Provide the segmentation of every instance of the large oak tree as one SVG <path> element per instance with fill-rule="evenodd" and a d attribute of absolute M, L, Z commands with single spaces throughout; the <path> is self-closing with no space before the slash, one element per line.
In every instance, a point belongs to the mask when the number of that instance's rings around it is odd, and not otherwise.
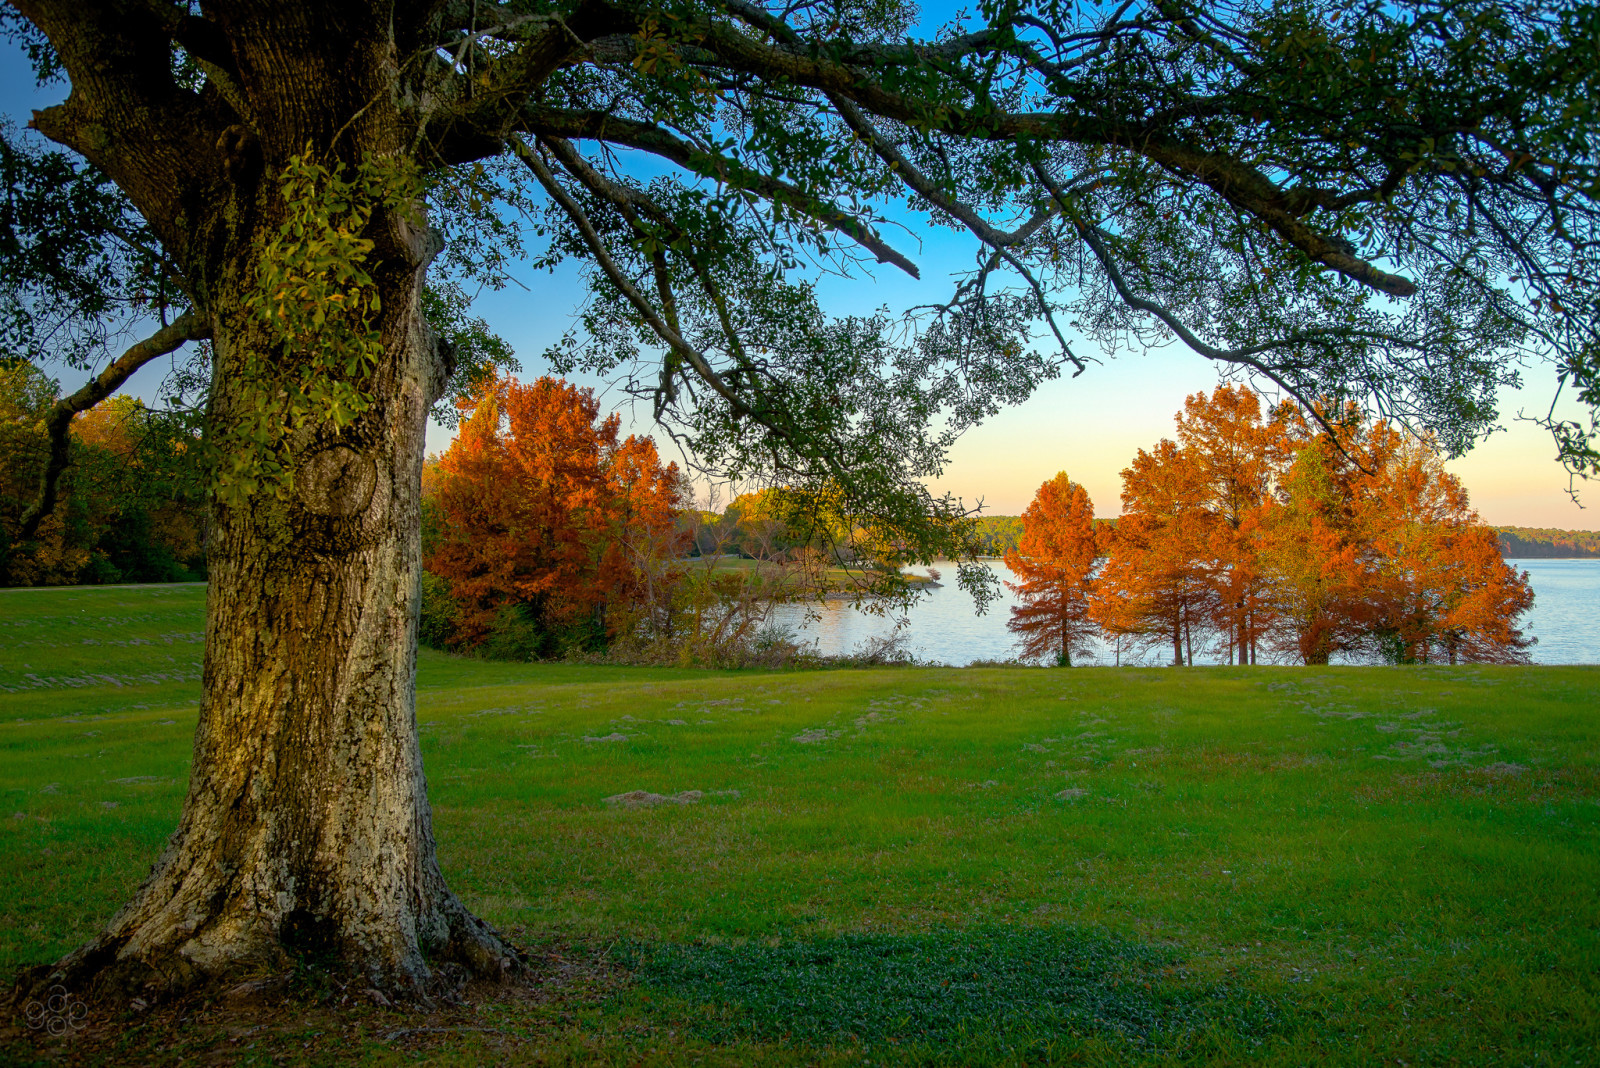
<path fill-rule="evenodd" d="M 71 94 L 30 124 L 67 153 L 33 151 L 8 134 L 4 325 L 30 357 L 96 333 L 42 327 L 53 314 L 86 325 L 109 276 L 129 303 L 167 324 L 117 358 L 52 416 L 53 434 L 151 357 L 197 340 L 214 482 L 204 695 L 182 822 L 148 880 L 98 938 L 39 978 L 169 991 L 277 966 L 293 951 L 321 952 L 381 989 L 426 993 L 449 962 L 492 977 L 516 968 L 516 953 L 453 897 L 438 870 L 414 720 L 419 492 L 425 418 L 472 345 L 428 288 L 501 277 L 521 218 L 543 229 L 545 261 L 574 256 L 590 265 L 595 294 L 556 363 L 619 376 L 711 467 L 826 491 L 918 552 L 961 550 L 954 507 L 921 489 L 956 432 L 1097 352 L 1167 340 L 1298 397 L 1358 397 L 1464 448 L 1495 419 L 1494 394 L 1529 352 L 1548 358 L 1595 402 L 1596 8 L 1578 2 L 1245 0 L 985 1 L 977 16 L 919 38 L 907 0 L 272 0 L 10 0 L 6 26 Z M 917 271 L 887 221 L 950 226 L 973 239 L 974 265 L 937 307 L 839 320 L 820 310 L 811 289 L 818 269 Z M 1574 467 L 1594 462 L 1589 426 L 1559 426 Z M 64 448 L 43 471 L 35 527 L 68 456 Z M 530 311 L 558 314 L 535 289 Z"/>

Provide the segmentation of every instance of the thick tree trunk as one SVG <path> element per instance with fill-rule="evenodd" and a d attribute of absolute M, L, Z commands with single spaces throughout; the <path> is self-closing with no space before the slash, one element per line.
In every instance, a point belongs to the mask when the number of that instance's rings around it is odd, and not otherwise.
<path fill-rule="evenodd" d="M 501 977 L 516 966 L 516 956 L 451 894 L 438 869 L 414 709 L 417 604 L 420 594 L 420 480 L 427 410 L 442 380 L 418 298 L 428 249 L 416 249 L 415 262 L 383 285 L 387 358 L 369 383 L 374 409 L 340 432 L 325 423 L 294 438 L 295 483 L 287 499 L 261 493 L 242 508 L 214 506 L 202 702 L 189 787 L 179 826 L 147 881 L 95 941 L 31 977 L 33 983 L 149 997 L 282 972 L 309 959 L 382 991 L 425 1000 L 460 971 L 437 966 L 450 961 L 480 975 Z M 218 316 L 211 415 L 214 429 L 248 401 L 238 373 L 245 350 L 258 340 L 237 317 Z"/>
<path fill-rule="evenodd" d="M 178 827 L 147 881 L 94 942 L 23 979 L 19 992 L 52 984 L 157 995 L 273 974 L 307 958 L 384 991 L 426 998 L 450 964 L 498 977 L 516 966 L 515 955 L 450 893 L 438 869 L 415 720 L 414 677 L 420 570 L 419 495 L 427 410 L 449 374 L 419 309 L 425 270 L 437 248 L 434 234 L 379 196 L 364 233 L 374 244 L 363 260 L 382 297 L 383 356 L 358 385 L 373 406 L 341 430 L 316 414 L 286 442 L 292 491 L 259 493 L 242 506 L 214 505 L 202 704 L 187 795 Z M 287 216 L 279 176 L 292 156 L 308 151 L 319 164 L 352 170 L 367 160 L 400 159 L 417 147 L 417 105 L 401 76 L 427 38 L 394 38 L 397 22 L 390 7 L 351 0 L 324 4 L 213 5 L 206 92 L 191 98 L 171 83 L 164 29 L 142 34 L 144 14 L 99 6 L 37 5 L 41 27 L 60 50 L 73 84 L 68 103 L 35 115 L 39 130 L 87 155 L 127 192 L 181 268 L 185 290 L 211 320 L 214 354 L 208 436 L 237 457 L 239 443 L 220 433 L 278 390 L 249 383 L 247 360 L 292 374 L 306 344 L 271 338 L 245 308 L 261 255 Z"/>

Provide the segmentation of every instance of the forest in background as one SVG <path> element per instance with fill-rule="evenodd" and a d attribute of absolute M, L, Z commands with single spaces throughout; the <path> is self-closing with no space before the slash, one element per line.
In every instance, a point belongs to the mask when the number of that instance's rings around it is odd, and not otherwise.
<path fill-rule="evenodd" d="M 1600 532 L 1509 526 L 1498 526 L 1493 528 L 1496 532 L 1502 553 L 1506 558 L 1600 558 Z"/>
<path fill-rule="evenodd" d="M 24 361 L 0 362 L 0 585 L 29 586 L 197 581 L 206 578 L 205 548 L 206 510 L 198 414 L 150 411 L 138 398 L 123 394 L 109 398 L 73 420 L 68 454 L 70 463 L 62 477 L 58 502 L 31 539 L 20 536 L 22 514 L 36 500 L 50 448 L 43 420 L 60 395 L 58 384 Z"/>
<path fill-rule="evenodd" d="M 1494 526 L 1502 555 L 1507 558 L 1600 558 L 1600 532 L 1514 526 Z M 1015 551 L 1022 533 L 1022 516 L 985 515 L 978 518 L 984 556 L 999 558 Z M 1115 528 L 1117 518 L 1099 518 L 1095 524 Z"/>

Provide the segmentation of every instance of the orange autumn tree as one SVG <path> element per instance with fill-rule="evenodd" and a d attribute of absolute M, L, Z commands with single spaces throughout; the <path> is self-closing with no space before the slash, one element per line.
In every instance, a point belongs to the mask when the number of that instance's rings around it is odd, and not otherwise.
<path fill-rule="evenodd" d="M 1526 582 L 1501 560 L 1492 531 L 1482 525 L 1431 440 L 1408 438 L 1384 421 L 1369 422 L 1353 405 L 1323 410 L 1318 421 L 1284 404 L 1264 414 L 1257 396 L 1241 386 L 1225 386 L 1189 397 L 1177 419 L 1177 441 L 1164 440 L 1124 470 L 1123 512 L 1093 597 L 1093 618 L 1114 641 L 1132 637 L 1134 646 L 1171 645 L 1174 664 L 1192 663 L 1209 638 L 1225 662 L 1255 663 L 1259 648 L 1309 664 L 1327 664 L 1335 655 L 1403 662 L 1476 660 L 1520 662 L 1530 643 L 1515 624 L 1533 600 Z"/>
<path fill-rule="evenodd" d="M 1093 618 L 1113 639 L 1127 637 L 1136 648 L 1170 645 L 1174 665 L 1192 664 L 1197 633 L 1202 645 L 1219 603 L 1207 570 L 1216 520 L 1207 508 L 1207 492 L 1193 456 L 1166 438 L 1151 451 L 1139 450 L 1132 465 L 1123 471 L 1122 514 L 1111 538 L 1093 604 Z"/>
<path fill-rule="evenodd" d="M 611 565 L 617 595 L 611 600 L 613 633 L 638 626 L 650 634 L 670 634 L 677 605 L 677 594 L 692 536 L 679 517 L 692 500 L 692 487 L 675 463 L 661 465 L 654 441 L 650 437 L 628 436 L 610 456 L 609 473 L 615 493 L 605 516 L 609 529 L 603 533 L 612 550 Z"/>
<path fill-rule="evenodd" d="M 1399 663 L 1439 661 L 1525 662 L 1531 643 L 1515 624 L 1534 599 L 1526 579 L 1503 562 L 1493 530 L 1480 523 L 1459 480 L 1444 470 L 1442 455 L 1430 440 L 1409 438 L 1383 420 L 1369 422 L 1348 405 L 1331 420 L 1336 437 L 1312 432 L 1304 421 L 1297 421 L 1298 452 L 1283 479 L 1280 505 L 1265 512 L 1255 538 L 1277 649 L 1309 665 L 1327 664 L 1336 654 Z"/>
<path fill-rule="evenodd" d="M 1381 421 L 1370 430 L 1371 449 L 1383 459 L 1360 474 L 1353 494 L 1367 562 L 1363 583 L 1368 639 L 1376 654 L 1390 663 L 1471 662 L 1526 663 L 1531 642 L 1514 624 L 1532 605 L 1533 595 L 1525 574 L 1519 575 L 1502 558 L 1494 532 L 1480 522 L 1460 481 L 1444 469 L 1442 457 L 1429 440 L 1408 440 Z"/>
<path fill-rule="evenodd" d="M 1259 640 L 1272 622 L 1255 542 L 1263 513 L 1273 506 L 1277 483 L 1291 450 L 1288 429 L 1291 409 L 1283 405 L 1264 415 L 1258 397 L 1247 387 L 1223 384 L 1208 394 L 1192 394 L 1176 417 L 1177 441 L 1163 440 L 1153 452 L 1142 451 L 1124 474 L 1124 515 L 1110 553 L 1095 616 L 1112 638 L 1133 637 L 1135 646 L 1171 643 L 1174 664 L 1193 663 L 1196 643 L 1204 648 L 1210 640 L 1227 662 L 1254 663 Z"/>
<path fill-rule="evenodd" d="M 1453 553 L 1458 568 L 1452 584 L 1453 594 L 1436 624 L 1434 643 L 1447 662 L 1524 663 L 1531 659 L 1528 651 L 1535 641 L 1515 624 L 1532 607 L 1534 598 L 1527 571 L 1517 572 L 1504 561 L 1495 532 L 1487 526 L 1476 525 L 1459 534 Z"/>
<path fill-rule="evenodd" d="M 1265 512 L 1273 506 L 1276 484 L 1293 449 L 1289 429 L 1293 408 L 1283 404 L 1264 417 L 1258 396 L 1245 386 L 1222 384 L 1209 396 L 1199 392 L 1186 399 L 1184 411 L 1177 415 L 1177 436 L 1188 472 L 1195 479 L 1199 505 L 1209 516 L 1206 545 L 1201 560 L 1210 589 L 1213 609 L 1211 628 L 1219 637 L 1228 663 L 1254 663 L 1259 640 L 1270 625 L 1270 612 L 1264 598 L 1265 584 L 1254 539 Z"/>
<path fill-rule="evenodd" d="M 1005 554 L 1005 563 L 1021 581 L 1006 583 L 1022 602 L 1012 608 L 1008 628 L 1017 638 L 1024 658 L 1054 657 L 1058 664 L 1070 667 L 1073 650 L 1082 651 L 1099 630 L 1090 613 L 1096 563 L 1099 552 L 1092 503 L 1086 491 L 1062 472 L 1042 485 L 1022 517 L 1023 531 L 1016 549 Z"/>
<path fill-rule="evenodd" d="M 545 656 L 564 645 L 596 646 L 638 621 L 641 606 L 654 602 L 664 582 L 663 570 L 685 549 L 675 518 L 684 501 L 684 484 L 675 464 L 662 466 L 652 440 L 633 436 L 619 441 L 620 417 L 602 416 L 593 392 L 547 376 L 527 386 L 510 377 L 493 382 L 462 406 L 471 410 L 433 480 L 431 548 L 424 565 L 447 583 L 455 608 L 453 644 L 470 648 L 497 641 L 500 655 Z"/>
<path fill-rule="evenodd" d="M 1370 621 L 1363 599 L 1368 555 L 1352 511 L 1355 490 L 1352 476 L 1360 470 L 1353 459 L 1356 441 L 1346 434 L 1339 446 L 1326 437 L 1300 438 L 1300 447 L 1283 478 L 1280 506 L 1264 511 L 1253 538 L 1264 583 L 1263 598 L 1269 606 L 1274 623 L 1268 636 L 1270 648 L 1281 657 L 1296 659 L 1307 665 L 1326 665 L 1332 656 L 1360 647 Z"/>

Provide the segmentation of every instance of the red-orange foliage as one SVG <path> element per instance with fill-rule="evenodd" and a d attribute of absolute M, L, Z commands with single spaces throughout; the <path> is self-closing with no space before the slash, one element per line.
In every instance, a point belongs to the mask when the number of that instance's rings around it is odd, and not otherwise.
<path fill-rule="evenodd" d="M 1200 392 L 1188 397 L 1177 419 L 1178 438 L 1190 475 L 1198 481 L 1199 505 L 1209 516 L 1207 543 L 1202 561 L 1211 595 L 1211 629 L 1221 637 L 1229 662 L 1254 663 L 1258 640 L 1269 627 L 1272 618 L 1264 599 L 1265 584 L 1254 542 L 1263 511 L 1272 503 L 1276 480 L 1293 451 L 1289 430 L 1292 409 L 1285 404 L 1264 419 L 1257 395 L 1243 386 L 1219 385 L 1209 397 Z"/>
<path fill-rule="evenodd" d="M 1178 442 L 1164 440 L 1124 470 L 1123 510 L 1094 599 L 1094 618 L 1109 634 L 1133 636 L 1136 644 L 1171 643 L 1174 663 L 1193 663 L 1195 639 L 1213 635 L 1228 661 L 1254 662 L 1259 641 L 1309 664 L 1324 664 L 1340 653 L 1398 661 L 1525 660 L 1528 642 L 1514 624 L 1533 602 L 1525 579 L 1503 564 L 1492 532 L 1478 521 L 1459 482 L 1446 472 L 1431 442 L 1409 440 L 1384 422 L 1367 423 L 1353 407 L 1339 413 L 1336 442 L 1285 406 L 1263 416 L 1256 396 L 1239 386 L 1189 397 L 1178 419 Z"/>
<path fill-rule="evenodd" d="M 603 418 L 593 392 L 547 377 L 525 386 L 511 377 L 494 383 L 470 403 L 473 414 L 462 422 L 458 438 L 439 463 L 433 501 L 436 529 L 426 569 L 448 581 L 457 608 L 456 641 L 469 646 L 483 641 L 510 607 L 539 630 L 541 648 L 547 651 L 562 634 L 613 635 L 635 621 L 684 547 L 675 520 L 684 498 L 683 481 L 675 464 L 662 465 L 651 439 L 631 436 L 619 442 L 620 418 L 614 414 Z"/>
<path fill-rule="evenodd" d="M 1534 598 L 1527 571 L 1518 573 L 1504 561 L 1494 530 L 1483 526 L 1474 526 L 1460 532 L 1452 549 L 1457 571 L 1449 580 L 1450 595 L 1436 624 L 1434 642 L 1448 662 L 1522 663 L 1530 659 L 1527 651 L 1533 643 L 1514 623 L 1532 607 Z"/>
<path fill-rule="evenodd" d="M 1139 450 L 1132 465 L 1123 471 L 1123 513 L 1111 538 L 1094 605 L 1094 617 L 1109 634 L 1132 637 L 1136 645 L 1153 646 L 1171 642 L 1173 664 L 1192 663 L 1195 632 L 1206 627 L 1218 604 L 1207 570 L 1214 522 L 1206 508 L 1206 489 L 1189 454 L 1165 438 L 1151 451 Z"/>
<path fill-rule="evenodd" d="M 1298 453 L 1283 476 L 1279 504 L 1262 509 L 1253 542 L 1266 584 L 1264 598 L 1271 606 L 1274 622 L 1271 644 L 1279 653 L 1291 655 L 1307 665 L 1327 664 L 1331 656 L 1360 647 L 1370 623 L 1362 601 L 1365 548 L 1354 513 L 1355 498 L 1354 476 L 1361 472 L 1350 457 L 1359 454 L 1360 444 L 1352 434 L 1345 434 L 1342 453 L 1327 438 L 1302 439 Z"/>
<path fill-rule="evenodd" d="M 1005 555 L 1005 563 L 1022 581 L 1006 585 L 1020 596 L 1021 603 L 1013 607 L 1007 629 L 1018 635 L 1022 655 L 1028 658 L 1055 657 L 1059 663 L 1070 667 L 1072 651 L 1083 648 L 1099 629 L 1089 615 L 1098 547 L 1092 503 L 1084 489 L 1062 472 L 1043 484 L 1022 516 L 1023 530 L 1016 550 Z"/>
<path fill-rule="evenodd" d="M 1371 432 L 1385 458 L 1357 481 L 1355 499 L 1368 551 L 1363 586 L 1369 632 L 1385 659 L 1404 662 L 1456 661 L 1523 662 L 1530 642 L 1513 623 L 1532 606 L 1533 596 L 1524 575 L 1517 575 L 1502 558 L 1494 532 L 1481 523 L 1458 479 L 1444 470 L 1440 455 L 1425 442 L 1408 441 L 1380 421 Z"/>

